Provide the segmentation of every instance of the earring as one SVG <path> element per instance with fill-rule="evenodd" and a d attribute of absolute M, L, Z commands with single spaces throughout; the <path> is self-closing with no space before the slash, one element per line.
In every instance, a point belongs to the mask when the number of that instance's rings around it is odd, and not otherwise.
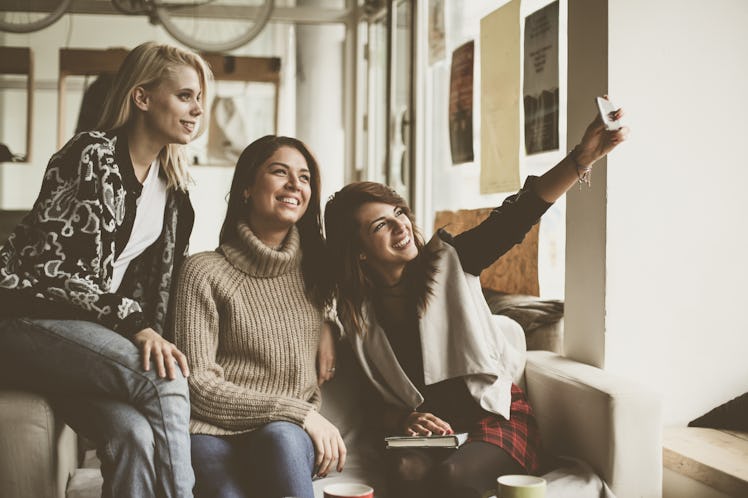
<path fill-rule="evenodd" d="M 366 259 L 366 255 L 364 253 L 360 253 L 359 258 L 360 261 L 365 261 Z"/>
<path fill-rule="evenodd" d="M 246 205 L 249 203 L 250 196 L 249 195 L 245 197 L 244 197 L 242 202 L 245 206 Z"/>

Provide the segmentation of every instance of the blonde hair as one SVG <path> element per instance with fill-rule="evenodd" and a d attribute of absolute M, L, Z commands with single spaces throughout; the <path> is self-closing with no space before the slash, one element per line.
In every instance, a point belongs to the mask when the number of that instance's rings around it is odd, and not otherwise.
<path fill-rule="evenodd" d="M 199 77 L 202 94 L 202 105 L 204 113 L 195 136 L 201 135 L 205 130 L 209 106 L 208 99 L 208 84 L 212 79 L 212 73 L 206 62 L 197 54 L 171 45 L 146 42 L 136 47 L 130 51 L 121 65 L 110 90 L 97 129 L 108 130 L 118 128 L 130 122 L 134 117 L 132 93 L 136 87 L 154 87 L 164 80 L 176 66 L 186 65 L 195 69 Z M 189 162 L 183 144 L 167 144 L 158 155 L 162 168 L 166 174 L 169 188 L 185 190 L 191 181 L 188 169 Z"/>

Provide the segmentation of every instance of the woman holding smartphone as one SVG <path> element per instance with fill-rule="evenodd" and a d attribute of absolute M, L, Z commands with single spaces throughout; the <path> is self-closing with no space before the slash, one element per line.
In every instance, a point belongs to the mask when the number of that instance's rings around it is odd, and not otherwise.
<path fill-rule="evenodd" d="M 337 288 L 338 312 L 355 353 L 369 379 L 382 396 L 384 427 L 388 435 L 424 435 L 468 432 L 468 441 L 457 450 L 411 448 L 388 450 L 387 457 L 394 495 L 405 498 L 429 497 L 474 498 L 494 488 L 497 475 L 538 471 L 540 444 L 538 428 L 524 392 L 513 382 L 522 374 L 523 355 L 505 339 L 502 327 L 519 326 L 508 320 L 501 327 L 493 320 L 480 288 L 478 274 L 520 241 L 551 204 L 579 181 L 588 180 L 591 165 L 623 141 L 628 130 L 607 131 L 598 117 L 587 129 L 579 145 L 565 159 L 540 177 L 530 177 L 518 193 L 510 197 L 477 227 L 454 237 L 442 229 L 426 245 L 414 225 L 414 218 L 404 199 L 386 185 L 370 182 L 352 183 L 336 193 L 326 205 L 325 226 Z M 619 110 L 615 114 L 617 120 L 623 113 Z"/>

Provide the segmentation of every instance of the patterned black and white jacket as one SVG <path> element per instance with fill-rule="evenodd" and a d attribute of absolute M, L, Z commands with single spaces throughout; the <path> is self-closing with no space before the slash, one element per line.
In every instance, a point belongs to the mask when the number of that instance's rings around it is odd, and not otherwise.
<path fill-rule="evenodd" d="M 82 319 L 100 323 L 127 337 L 149 326 L 161 333 L 167 329 L 171 284 L 185 256 L 195 214 L 187 193 L 176 189 L 169 190 L 164 216 L 163 230 L 158 240 L 130 263 L 124 279 L 116 293 L 110 290 L 114 262 L 129 241 L 136 212 L 136 202 L 143 188 L 135 176 L 124 132 L 94 132 L 79 133 L 49 160 L 40 192 L 31 210 L 16 228 L 0 251 L 0 318 L 27 317 L 31 318 Z"/>

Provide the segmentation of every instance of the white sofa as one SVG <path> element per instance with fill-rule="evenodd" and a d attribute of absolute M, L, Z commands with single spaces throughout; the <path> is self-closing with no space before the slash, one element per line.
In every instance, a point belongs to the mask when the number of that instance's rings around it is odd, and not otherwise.
<path fill-rule="evenodd" d="M 546 351 L 529 351 L 525 374 L 526 389 L 541 430 L 543 444 L 554 454 L 576 457 L 588 463 L 605 481 L 618 498 L 660 497 L 662 493 L 662 413 L 660 397 L 649 388 L 598 369 Z"/>
<path fill-rule="evenodd" d="M 539 423 L 544 447 L 554 454 L 578 458 L 588 463 L 605 481 L 618 498 L 660 497 L 662 493 L 661 403 L 659 397 L 645 387 L 594 367 L 570 360 L 549 351 L 529 351 L 524 376 L 525 387 Z M 315 483 L 315 494 L 320 497 L 325 484 L 347 481 L 364 482 L 374 486 L 377 498 L 386 498 L 387 493 L 376 447 L 382 443 L 372 438 L 367 428 L 366 414 L 367 398 L 375 395 L 367 386 L 351 355 L 341 350 L 337 364 L 336 378 L 324 386 L 322 413 L 339 427 L 351 453 L 348 464 L 342 475 L 333 474 Z"/>
<path fill-rule="evenodd" d="M 547 351 L 529 351 L 524 380 L 541 429 L 544 445 L 554 453 L 576 457 L 588 462 L 609 485 L 618 498 L 660 497 L 662 487 L 662 461 L 660 399 L 648 389 L 599 369 L 573 361 Z M 27 393 L 7 390 L 0 392 L 0 496 L 19 498 L 64 498 L 67 481 L 92 471 L 76 468 L 76 446 L 72 431 L 59 421 L 45 398 Z M 347 347 L 343 347 L 339 354 L 336 379 L 324 386 L 322 413 L 338 426 L 343 434 L 350 452 L 349 463 L 342 474 L 334 474 L 315 482 L 315 492 L 320 497 L 325 484 L 344 481 L 366 482 L 375 488 L 377 498 L 386 498 L 387 494 L 377 448 L 382 444 L 368 431 L 367 406 L 373 395 Z M 100 480 L 88 479 L 83 487 L 78 481 L 66 498 L 97 496 L 95 486 L 100 486 Z"/>
<path fill-rule="evenodd" d="M 51 407 L 45 398 L 35 394 L 17 390 L 0 390 L 0 497 L 15 498 L 61 498 L 65 496 L 66 484 L 76 468 L 77 456 L 76 434 L 56 417 Z"/>

